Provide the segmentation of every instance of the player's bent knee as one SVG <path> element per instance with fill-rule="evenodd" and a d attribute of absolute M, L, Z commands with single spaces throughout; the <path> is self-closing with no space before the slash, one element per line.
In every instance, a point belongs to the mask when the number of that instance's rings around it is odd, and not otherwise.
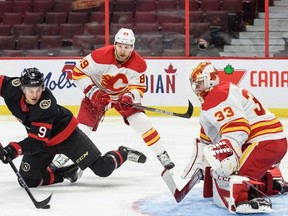
<path fill-rule="evenodd" d="M 112 174 L 113 170 L 115 169 L 115 165 L 106 160 L 111 160 L 106 157 L 101 157 L 99 158 L 88 167 L 98 176 L 101 177 L 107 177 Z"/>

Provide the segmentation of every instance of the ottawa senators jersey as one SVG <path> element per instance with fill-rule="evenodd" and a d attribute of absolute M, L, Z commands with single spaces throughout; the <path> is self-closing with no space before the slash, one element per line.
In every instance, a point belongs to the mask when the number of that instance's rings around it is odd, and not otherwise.
<path fill-rule="evenodd" d="M 11 112 L 25 127 L 28 134 L 28 137 L 18 143 L 22 148 L 23 154 L 39 152 L 44 146 L 51 146 L 56 145 L 67 139 L 77 126 L 78 122 L 69 110 L 57 104 L 57 101 L 49 89 L 44 90 L 41 97 L 37 104 L 33 105 L 28 105 L 25 101 L 24 95 L 21 89 L 20 80 L 17 76 L 13 78 L 5 76 L 0 76 L 0 95 L 4 100 L 8 108 Z"/>
<path fill-rule="evenodd" d="M 221 139 L 229 139 L 238 143 L 240 147 L 245 143 L 259 142 L 265 140 L 281 139 L 285 137 L 283 130 L 283 127 L 279 120 L 254 97 L 251 93 L 244 89 L 238 87 L 232 83 L 224 82 L 218 85 L 211 90 L 205 99 L 200 114 L 200 123 L 202 128 L 200 137 L 205 141 L 215 143 L 216 143 Z"/>
<path fill-rule="evenodd" d="M 132 90 L 137 90 L 142 97 L 146 89 L 146 70 L 147 66 L 144 60 L 137 52 L 133 50 L 130 57 L 127 61 L 120 64 L 115 57 L 114 50 L 114 46 L 112 45 L 95 50 L 90 54 L 83 58 L 76 66 L 73 72 L 73 79 L 77 80 L 81 79 L 86 76 L 89 76 L 96 86 L 110 95 L 118 95 L 124 92 Z"/>

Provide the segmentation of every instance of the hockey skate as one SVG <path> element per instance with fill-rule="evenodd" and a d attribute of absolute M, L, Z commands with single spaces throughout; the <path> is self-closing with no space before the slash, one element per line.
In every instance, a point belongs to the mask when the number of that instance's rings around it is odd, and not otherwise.
<path fill-rule="evenodd" d="M 72 183 L 76 182 L 82 175 L 83 171 L 75 164 L 73 164 L 71 165 L 65 166 L 57 169 L 57 172 L 66 179 L 67 179 Z"/>
<path fill-rule="evenodd" d="M 235 212 L 241 214 L 251 214 L 264 213 L 268 213 L 272 212 L 272 205 L 270 200 L 267 200 L 263 198 L 255 198 L 253 199 L 248 201 L 242 202 L 237 203 Z"/>
<path fill-rule="evenodd" d="M 123 151 L 127 152 L 127 160 L 138 163 L 145 163 L 147 158 L 144 154 L 138 151 L 124 146 L 120 146 L 118 149 L 119 151 Z"/>
<path fill-rule="evenodd" d="M 282 194 L 288 192 L 288 183 L 286 181 L 280 180 L 273 180 L 273 189 L 277 190 Z"/>
<path fill-rule="evenodd" d="M 165 150 L 162 154 L 158 155 L 157 156 L 157 157 L 160 162 L 164 167 L 164 168 L 168 170 L 172 169 L 175 165 L 171 160 L 167 152 Z"/>
<path fill-rule="evenodd" d="M 61 154 L 56 157 L 58 158 L 55 158 L 52 162 L 49 167 L 53 170 L 57 170 L 56 169 L 64 166 L 69 160 L 69 158 L 63 154 Z"/>

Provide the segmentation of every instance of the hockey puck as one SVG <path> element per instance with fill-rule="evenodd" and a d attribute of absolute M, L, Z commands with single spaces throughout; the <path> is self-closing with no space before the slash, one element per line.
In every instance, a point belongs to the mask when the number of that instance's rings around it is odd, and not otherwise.
<path fill-rule="evenodd" d="M 50 205 L 45 205 L 47 206 L 42 207 L 42 209 L 50 209 Z"/>

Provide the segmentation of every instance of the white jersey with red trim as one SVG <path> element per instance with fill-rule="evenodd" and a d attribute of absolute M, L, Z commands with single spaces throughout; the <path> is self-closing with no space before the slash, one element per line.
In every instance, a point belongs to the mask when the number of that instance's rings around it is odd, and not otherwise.
<path fill-rule="evenodd" d="M 103 91 L 107 92 L 111 96 L 120 94 L 127 91 L 136 90 L 142 97 L 146 89 L 146 70 L 147 66 L 145 60 L 138 54 L 133 50 L 130 57 L 126 62 L 121 63 L 117 62 L 114 52 L 114 46 L 110 45 L 105 47 L 94 50 L 93 52 L 82 59 L 76 66 L 73 71 L 73 78 L 76 84 L 82 79 L 86 79 L 86 83 L 82 81 L 80 88 L 85 89 L 91 83 L 91 79 L 95 85 Z M 87 76 L 91 78 L 90 83 L 87 79 Z"/>
<path fill-rule="evenodd" d="M 228 82 L 223 82 L 212 89 L 206 97 L 200 113 L 200 123 L 203 130 L 201 130 L 201 139 L 207 142 L 217 143 L 222 139 L 228 139 L 237 142 L 240 147 L 245 143 L 249 143 L 267 140 L 272 140 L 284 138 L 285 136 L 282 125 L 278 119 L 267 109 L 248 91 Z"/>

